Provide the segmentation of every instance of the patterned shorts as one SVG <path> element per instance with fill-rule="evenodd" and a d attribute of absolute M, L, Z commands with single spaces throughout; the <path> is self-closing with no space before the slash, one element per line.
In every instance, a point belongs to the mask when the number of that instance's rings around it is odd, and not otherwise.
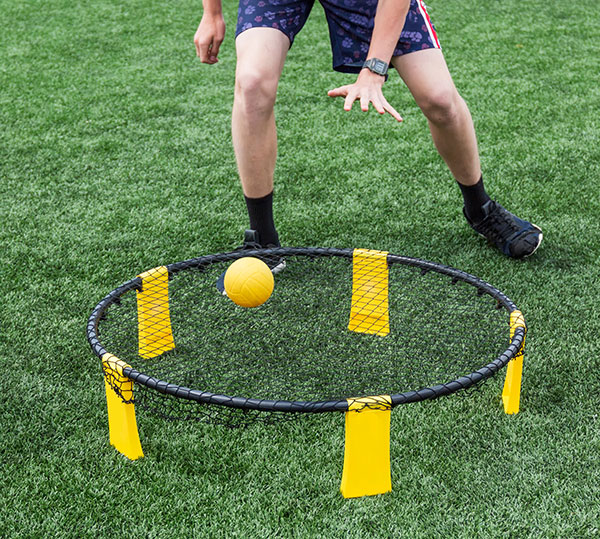
<path fill-rule="evenodd" d="M 319 0 L 324 8 L 328 23 L 333 57 L 333 69 L 343 72 L 359 73 L 366 58 L 373 29 L 375 14 L 378 0 Z M 289 38 L 291 46 L 297 33 L 303 28 L 315 0 L 240 0 L 237 21 L 236 36 L 247 29 L 257 27 L 271 27 L 280 30 Z M 397 56 L 429 48 L 441 48 L 423 0 L 411 0 L 409 11 L 393 56 Z"/>

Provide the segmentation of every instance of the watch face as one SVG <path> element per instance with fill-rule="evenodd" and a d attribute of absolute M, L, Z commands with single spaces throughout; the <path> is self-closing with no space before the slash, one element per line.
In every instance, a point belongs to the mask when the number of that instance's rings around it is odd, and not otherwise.
<path fill-rule="evenodd" d="M 377 58 L 372 58 L 365 61 L 363 67 L 367 68 L 373 72 L 380 75 L 385 76 L 387 72 L 388 68 L 388 64 L 381 60 Z"/>

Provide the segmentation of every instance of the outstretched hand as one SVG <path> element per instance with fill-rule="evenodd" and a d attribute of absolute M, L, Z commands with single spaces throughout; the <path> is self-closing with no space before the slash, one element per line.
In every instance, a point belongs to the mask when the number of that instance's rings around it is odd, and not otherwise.
<path fill-rule="evenodd" d="M 385 80 L 383 76 L 374 73 L 364 68 L 360 73 L 355 83 L 343 86 L 331 90 L 327 93 L 331 97 L 345 97 L 344 106 L 344 110 L 349 111 L 356 100 L 360 100 L 360 106 L 363 111 L 368 111 L 370 102 L 380 115 L 387 112 L 399 122 L 403 120 L 399 113 L 391 106 L 385 98 L 382 91 L 382 87 Z"/>

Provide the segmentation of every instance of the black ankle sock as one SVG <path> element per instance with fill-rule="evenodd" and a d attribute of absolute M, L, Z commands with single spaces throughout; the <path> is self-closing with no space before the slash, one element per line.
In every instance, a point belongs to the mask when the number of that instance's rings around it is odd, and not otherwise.
<path fill-rule="evenodd" d="M 278 235 L 274 225 L 272 205 L 273 199 L 273 191 L 266 196 L 259 198 L 251 198 L 244 196 L 246 202 L 250 223 L 250 228 L 257 231 L 259 235 L 261 245 L 264 247 L 271 245 L 280 246 Z"/>
<path fill-rule="evenodd" d="M 480 177 L 479 181 L 475 184 L 471 186 L 465 186 L 459 183 L 460 188 L 464 199 L 465 212 L 470 220 L 475 223 L 481 222 L 485 216 L 484 212 L 482 210 L 483 205 L 490 200 L 490 198 L 485 190 L 482 177 Z"/>

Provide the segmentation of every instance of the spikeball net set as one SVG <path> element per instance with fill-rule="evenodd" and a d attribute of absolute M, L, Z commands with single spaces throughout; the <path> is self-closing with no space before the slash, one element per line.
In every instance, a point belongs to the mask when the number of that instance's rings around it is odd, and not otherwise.
<path fill-rule="evenodd" d="M 291 419 L 310 413 L 345 412 L 345 452 L 341 491 L 346 498 L 391 491 L 390 456 L 390 415 L 393 407 L 460 392 L 468 393 L 508 365 L 502 397 L 506 414 L 518 413 L 526 327 L 522 314 L 502 292 L 478 278 L 461 271 L 427 261 L 364 249 L 302 248 L 271 249 L 242 250 L 206 256 L 152 269 L 114 289 L 98 304 L 88 320 L 87 333 L 91 347 L 102 362 L 106 389 L 111 443 L 130 460 L 143 456 L 136 423 L 134 405 L 169 419 L 195 420 L 237 427 L 256 422 L 270 423 Z M 217 290 L 216 283 L 236 260 L 251 257 L 275 265 L 285 259 L 285 269 L 275 276 L 273 294 L 258 308 L 244 308 Z"/>

